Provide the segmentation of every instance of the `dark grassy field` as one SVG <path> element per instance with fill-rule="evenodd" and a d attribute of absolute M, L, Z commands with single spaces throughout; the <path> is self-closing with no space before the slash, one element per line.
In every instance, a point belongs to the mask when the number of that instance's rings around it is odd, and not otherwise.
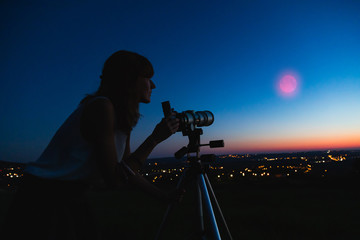
<path fill-rule="evenodd" d="M 214 184 L 215 191 L 234 239 L 358 239 L 360 235 L 360 192 L 355 182 L 333 180 L 329 182 L 314 182 L 305 184 L 255 183 L 238 183 Z M 126 189 L 122 191 L 93 191 L 89 193 L 89 199 L 92 206 L 104 239 L 153 239 L 160 224 L 166 205 L 158 202 L 154 199 L 136 190 Z M 189 235 L 196 225 L 196 199 L 193 191 L 189 189 L 183 200 L 170 217 L 169 224 L 164 233 L 164 239 L 189 239 Z M 3 217 L 12 196 L 12 192 L 0 191 L 0 221 L 3 222 Z"/>

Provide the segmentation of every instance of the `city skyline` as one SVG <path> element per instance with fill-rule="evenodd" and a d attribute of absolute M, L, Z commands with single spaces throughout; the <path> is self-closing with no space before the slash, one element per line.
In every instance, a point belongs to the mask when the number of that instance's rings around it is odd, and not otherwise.
<path fill-rule="evenodd" d="M 211 140 L 224 139 L 225 147 L 221 149 L 201 149 L 203 153 L 219 154 L 289 152 L 335 149 L 360 149 L 360 69 L 360 3 L 353 1 L 240 1 L 234 2 L 212 1 L 88 1 L 69 1 L 53 2 L 40 1 L 0 2 L 1 33 L 0 48 L 3 54 L 0 66 L 1 81 L 0 100 L 0 160 L 27 162 L 36 160 L 57 130 L 86 94 L 96 91 L 103 63 L 114 51 L 124 49 L 140 53 L 151 61 L 155 70 L 153 80 L 156 84 L 150 104 L 140 104 L 141 117 L 131 136 L 131 147 L 133 151 L 150 133 L 163 116 L 161 102 L 168 100 L 176 111 L 193 110 L 197 111 L 208 110 L 214 113 L 215 121 L 211 126 L 203 128 L 202 142 L 206 143 Z M 151 158 L 171 156 L 188 142 L 179 132 L 158 146 L 150 156 Z"/>

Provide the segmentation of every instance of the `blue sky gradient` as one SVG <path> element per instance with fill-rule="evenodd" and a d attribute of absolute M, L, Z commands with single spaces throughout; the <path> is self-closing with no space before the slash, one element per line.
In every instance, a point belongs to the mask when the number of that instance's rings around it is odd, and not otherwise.
<path fill-rule="evenodd" d="M 97 89 L 102 66 L 107 57 L 117 50 L 124 49 L 137 52 L 145 56 L 153 63 L 155 70 L 154 81 L 157 87 L 153 92 L 152 103 L 140 107 L 143 116 L 133 133 L 131 142 L 133 150 L 145 139 L 162 116 L 161 102 L 168 100 L 176 110 L 211 110 L 215 115 L 214 125 L 204 128 L 203 142 L 215 139 L 225 139 L 225 148 L 203 152 L 232 153 L 291 151 L 319 149 L 360 148 L 360 3 L 355 1 L 103 1 L 0 1 L 1 34 L 0 47 L 2 55 L 0 69 L 1 79 L 0 102 L 0 159 L 14 161 L 35 161 L 60 125 L 75 108 L 84 95 Z M 187 144 L 187 139 L 179 133 L 156 148 L 151 157 L 171 156 L 173 152 Z M 291 97 L 280 96 L 276 88 L 281 74 L 292 72 L 299 82 L 297 93 Z"/>

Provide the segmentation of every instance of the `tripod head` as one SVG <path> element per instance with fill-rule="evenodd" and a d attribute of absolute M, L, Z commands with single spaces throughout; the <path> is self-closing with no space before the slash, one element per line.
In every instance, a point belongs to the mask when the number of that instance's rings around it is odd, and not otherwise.
<path fill-rule="evenodd" d="M 203 133 L 201 126 L 210 126 L 214 121 L 214 115 L 209 111 L 196 111 L 190 110 L 178 113 L 171 108 L 169 101 L 165 101 L 167 102 L 162 102 L 162 106 L 165 118 L 166 117 L 170 116 L 174 111 L 176 114 L 175 118 L 178 118 L 180 121 L 180 126 L 178 131 L 182 131 L 183 136 L 188 136 L 189 142 L 185 148 L 185 146 L 175 153 L 175 157 L 180 160 L 185 154 L 196 153 L 198 159 L 199 157 L 200 147 L 205 146 L 209 146 L 212 148 L 224 147 L 224 140 L 219 140 L 211 141 L 207 144 L 200 144 L 200 137 Z"/>

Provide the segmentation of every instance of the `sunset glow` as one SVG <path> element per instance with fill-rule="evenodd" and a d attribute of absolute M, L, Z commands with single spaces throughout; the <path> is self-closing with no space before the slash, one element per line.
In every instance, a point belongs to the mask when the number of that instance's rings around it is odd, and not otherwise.
<path fill-rule="evenodd" d="M 258 139 L 242 141 L 243 140 L 228 142 L 228 146 L 227 150 L 230 150 L 231 153 L 236 151 L 240 153 L 243 152 L 249 153 L 270 152 L 290 152 L 323 150 L 350 149 L 354 148 L 359 148 L 360 136 L 353 134 L 338 136 L 317 137 L 288 138 L 278 139 Z"/>

